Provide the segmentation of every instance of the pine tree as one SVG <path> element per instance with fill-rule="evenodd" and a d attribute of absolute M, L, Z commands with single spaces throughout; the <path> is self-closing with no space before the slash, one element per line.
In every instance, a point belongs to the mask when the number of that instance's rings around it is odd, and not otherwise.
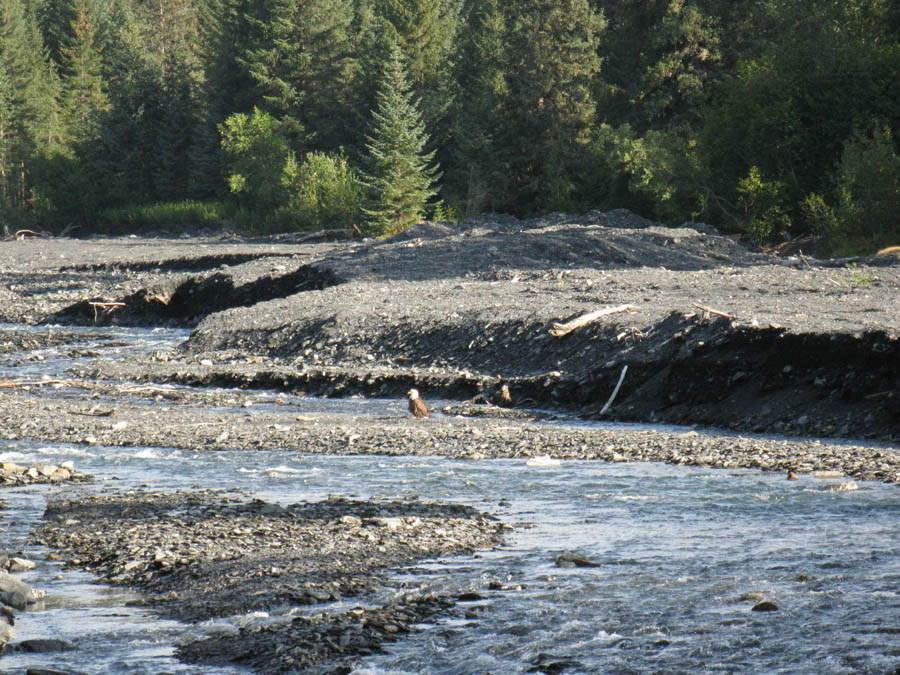
<path fill-rule="evenodd" d="M 65 100 L 65 110 L 69 125 L 71 137 L 78 141 L 85 141 L 95 137 L 99 127 L 99 114 L 109 109 L 109 101 L 106 91 L 106 86 L 102 76 L 100 54 L 95 45 L 96 28 L 90 16 L 84 0 L 79 0 L 75 6 L 75 17 L 72 27 L 72 36 L 70 44 L 63 48 L 63 55 L 67 63 L 68 79 L 66 83 Z"/>
<path fill-rule="evenodd" d="M 364 210 L 369 220 L 366 232 L 377 236 L 396 233 L 419 221 L 423 214 L 428 200 L 437 194 L 435 183 L 439 178 L 438 167 L 433 164 L 434 151 L 425 152 L 425 147 L 429 140 L 421 114 L 412 98 L 400 49 L 395 43 L 384 70 L 377 109 L 373 113 L 371 133 L 367 138 L 368 172 L 363 174 L 363 180 L 369 191 L 369 207 Z"/>
<path fill-rule="evenodd" d="M 452 143 L 452 158 L 446 170 L 449 185 L 444 188 L 452 191 L 454 201 L 462 205 L 465 214 L 477 213 L 485 209 L 493 210 L 506 201 L 505 196 L 509 195 L 508 175 L 498 166 L 496 145 L 500 130 L 502 105 L 508 93 L 506 62 L 507 48 L 506 20 L 503 15 L 500 0 L 480 0 L 472 10 L 472 14 L 458 47 L 456 82 L 458 87 L 451 113 L 453 124 Z"/>
<path fill-rule="evenodd" d="M 574 199 L 578 187 L 577 178 L 584 173 L 596 108 L 591 86 L 599 73 L 598 38 L 605 28 L 603 17 L 592 10 L 587 0 L 528 0 L 516 4 L 514 13 L 509 7 L 513 39 L 510 48 L 512 61 L 508 78 L 510 93 L 502 115 L 506 123 L 502 149 L 509 174 L 517 184 L 511 207 L 521 213 L 579 208 Z"/>
<path fill-rule="evenodd" d="M 285 131 L 294 137 L 295 150 L 314 149 L 332 150 L 340 146 L 342 136 L 346 138 L 350 113 L 348 102 L 355 62 L 351 34 L 354 11 L 352 0 L 315 0 L 299 3 L 287 0 L 276 12 L 273 8 L 269 40 L 266 45 L 245 55 L 245 61 L 265 101 L 265 108 L 279 118 Z"/>

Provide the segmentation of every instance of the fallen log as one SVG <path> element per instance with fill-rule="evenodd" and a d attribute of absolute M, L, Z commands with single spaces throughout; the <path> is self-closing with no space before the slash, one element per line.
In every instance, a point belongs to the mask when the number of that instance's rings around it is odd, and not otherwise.
<path fill-rule="evenodd" d="M 733 320 L 737 318 L 732 315 L 706 307 L 695 302 L 692 305 L 708 314 L 710 314 Z"/>
<path fill-rule="evenodd" d="M 638 309 L 634 305 L 627 304 L 620 306 L 598 310 L 585 314 L 565 323 L 554 323 L 552 329 L 548 332 L 555 337 L 564 337 L 575 330 L 588 324 L 604 316 L 625 311 Z"/>
<path fill-rule="evenodd" d="M 605 414 L 614 401 L 619 391 L 622 384 L 628 368 L 628 364 L 624 365 L 622 370 L 618 381 L 611 395 L 606 403 L 600 411 L 600 415 Z"/>
<path fill-rule="evenodd" d="M 5 380 L 0 380 L 0 388 L 11 388 L 32 386 L 57 385 L 88 387 L 88 385 L 84 383 L 74 381 L 58 380 L 21 381 Z"/>
<path fill-rule="evenodd" d="M 104 314 L 108 314 L 121 307 L 125 307 L 127 303 L 121 302 L 108 302 L 88 301 L 88 305 L 94 309 L 94 320 L 96 324 L 98 317 L 98 308 L 103 310 Z"/>

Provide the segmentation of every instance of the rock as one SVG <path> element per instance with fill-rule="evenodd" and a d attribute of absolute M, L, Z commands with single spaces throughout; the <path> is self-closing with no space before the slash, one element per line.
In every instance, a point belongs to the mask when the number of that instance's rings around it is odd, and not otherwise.
<path fill-rule="evenodd" d="M 767 600 L 759 602 L 752 607 L 752 611 L 761 612 L 767 612 L 778 611 L 780 608 L 774 602 Z"/>
<path fill-rule="evenodd" d="M 62 467 L 58 467 L 49 477 L 51 481 L 56 481 L 56 482 L 68 480 L 71 478 L 71 472 L 67 469 Z"/>
<path fill-rule="evenodd" d="M 43 596 L 43 592 L 32 589 L 29 585 L 6 572 L 0 572 L 0 601 L 7 605 L 16 609 L 24 609 L 29 606 L 36 604 Z"/>
<path fill-rule="evenodd" d="M 66 640 L 51 638 L 28 639 L 17 643 L 15 647 L 17 651 L 33 653 L 45 653 L 70 650 L 74 649 L 74 645 Z"/>
<path fill-rule="evenodd" d="M 11 613 L 5 612 L 0 618 L 0 652 L 1 654 L 4 646 L 15 639 L 16 632 L 13 626 L 14 621 L 11 617 Z M 6 615 L 10 613 L 10 617 Z"/>
<path fill-rule="evenodd" d="M 398 530 L 403 526 L 403 522 L 401 518 L 397 517 L 377 517 L 372 519 L 373 523 L 393 531 Z"/>
<path fill-rule="evenodd" d="M 48 478 L 51 476 L 57 471 L 58 467 L 52 465 L 46 464 L 42 464 L 35 467 L 39 473 L 43 476 Z"/>
<path fill-rule="evenodd" d="M 813 477 L 821 479 L 839 478 L 844 476 L 843 472 L 831 470 L 818 470 L 812 472 Z"/>
<path fill-rule="evenodd" d="M 602 563 L 592 561 L 582 554 L 578 553 L 567 552 L 560 555 L 555 559 L 556 566 L 564 568 L 587 567 L 598 567 L 602 566 Z"/>
<path fill-rule="evenodd" d="M 10 473 L 14 473 L 18 474 L 25 473 L 28 467 L 21 466 L 14 463 L 8 462 L 3 462 L 2 467 L 3 471 Z"/>
<path fill-rule="evenodd" d="M 18 557 L 13 557 L 6 562 L 5 567 L 8 571 L 14 573 L 27 571 L 35 568 L 36 564 L 30 560 Z"/>

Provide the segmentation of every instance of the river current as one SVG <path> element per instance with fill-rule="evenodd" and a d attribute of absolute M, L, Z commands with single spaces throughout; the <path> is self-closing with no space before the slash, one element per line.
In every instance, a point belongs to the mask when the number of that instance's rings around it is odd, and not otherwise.
<path fill-rule="evenodd" d="M 504 548 L 470 557 L 435 560 L 396 573 L 406 587 L 469 595 L 464 618 L 444 619 L 386 647 L 387 653 L 359 660 L 357 675 L 416 673 L 495 673 L 555 672 L 576 673 L 888 673 L 900 666 L 900 549 L 897 534 L 900 509 L 897 486 L 861 482 L 857 491 L 828 492 L 828 481 L 807 477 L 787 482 L 782 475 L 657 464 L 566 461 L 551 466 L 529 466 L 522 460 L 455 460 L 429 457 L 315 456 L 293 449 L 269 452 L 193 452 L 163 448 L 124 448 L 0 441 L 0 460 L 20 463 L 73 461 L 79 470 L 95 475 L 98 483 L 62 489 L 93 490 L 147 484 L 159 489 L 226 486 L 281 505 L 339 495 L 361 498 L 401 498 L 411 496 L 473 505 L 515 526 Z M 41 515 L 52 487 L 31 487 L 4 491 L 3 549 L 32 558 L 39 566 L 22 579 L 47 593 L 43 608 L 17 613 L 16 628 L 21 638 L 60 637 L 74 644 L 74 651 L 41 654 L 13 653 L 0 658 L 2 673 L 24 673 L 27 668 L 51 668 L 80 673 L 242 673 L 246 670 L 187 666 L 173 658 L 175 642 L 275 618 L 259 614 L 187 627 L 128 604 L 135 596 L 47 560 L 48 550 L 26 543 L 28 532 Z M 103 329 L 86 352 L 119 359 L 130 349 L 157 349 L 184 337 L 182 333 Z M 0 365 L 0 377 L 57 377 L 77 356 L 48 349 Z M 309 401 L 310 411 L 403 415 L 405 401 Z M 582 555 L 597 566 L 566 568 L 555 562 L 563 554 Z M 752 611 L 760 599 L 776 603 L 779 611 Z"/>

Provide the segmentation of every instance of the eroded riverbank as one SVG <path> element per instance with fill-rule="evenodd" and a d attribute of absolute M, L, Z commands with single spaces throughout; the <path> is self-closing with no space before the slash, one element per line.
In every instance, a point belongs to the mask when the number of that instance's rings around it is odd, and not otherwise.
<path fill-rule="evenodd" d="M 4 242 L 0 284 L 0 318 L 21 324 L 2 329 L 0 348 L 6 363 L 0 387 L 0 442 L 70 444 L 96 454 L 119 448 L 159 448 L 200 454 L 289 452 L 330 456 L 444 457 L 471 463 L 492 460 L 651 462 L 731 470 L 760 469 L 774 475 L 827 476 L 835 490 L 850 490 L 863 481 L 900 482 L 900 367 L 899 264 L 889 258 L 854 261 L 852 266 L 802 257 L 778 260 L 744 248 L 700 223 L 684 229 L 666 228 L 625 212 L 551 217 L 535 221 L 486 216 L 459 226 L 424 224 L 388 241 L 306 243 L 290 237 L 250 241 L 228 234 L 195 240 L 133 239 Z M 94 494 L 68 494 L 52 503 L 37 539 L 65 552 L 70 564 L 147 593 L 154 609 L 191 620 L 274 606 L 359 598 L 360 605 L 239 633 L 181 650 L 185 660 L 246 662 L 261 672 L 329 664 L 341 670 L 352 656 L 377 650 L 429 616 L 447 616 L 457 597 L 416 593 L 391 602 L 374 596 L 393 585 L 388 573 L 416 561 L 503 545 L 505 529 L 485 512 L 438 500 L 354 500 L 339 494 L 320 503 L 273 504 L 207 490 L 157 491 L 99 483 Z M 192 328 L 188 336 L 131 351 L 118 335 L 103 335 L 109 324 Z M 729 433 L 707 433 L 687 427 L 646 429 L 578 423 L 577 418 L 715 426 Z M 426 421 L 408 418 L 402 395 L 415 385 L 438 413 Z M 556 325 L 602 308 L 620 308 L 562 336 L 551 333 Z M 316 409 L 313 396 L 349 397 L 344 411 Z M 82 331 L 23 329 L 43 322 L 84 324 Z M 503 384 L 512 395 L 512 408 L 493 405 Z M 284 578 L 307 574 L 309 583 L 287 584 Z"/>

